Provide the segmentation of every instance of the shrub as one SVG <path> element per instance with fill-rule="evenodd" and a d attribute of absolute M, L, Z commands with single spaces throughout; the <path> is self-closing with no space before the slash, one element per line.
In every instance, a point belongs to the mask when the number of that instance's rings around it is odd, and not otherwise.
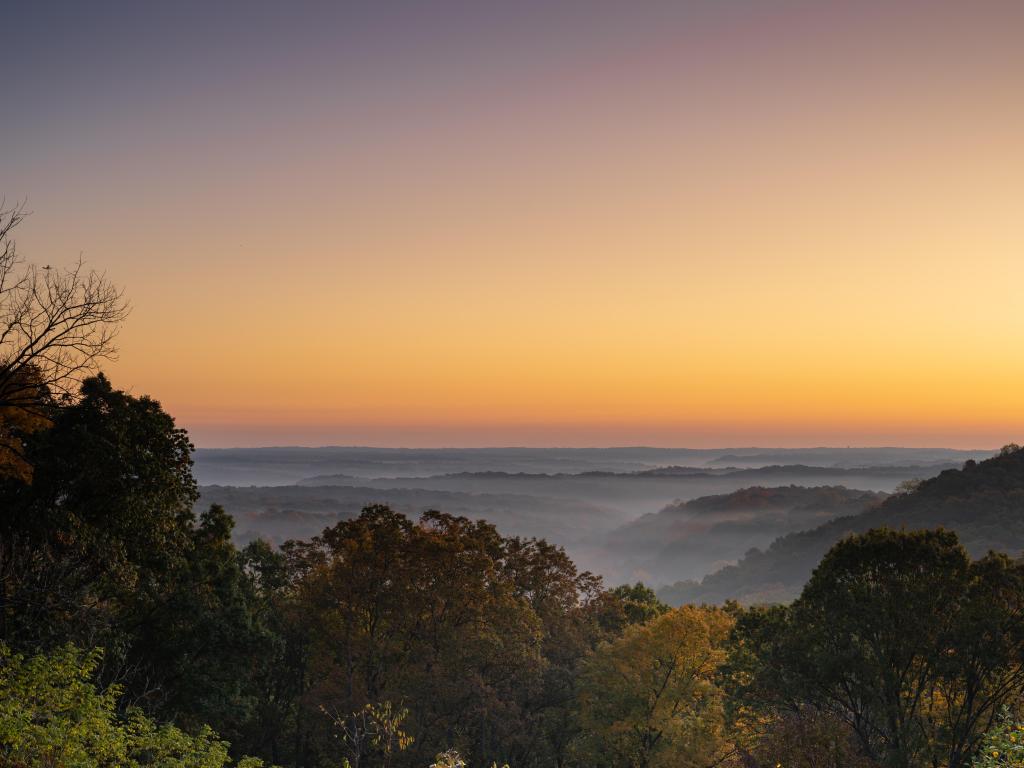
<path fill-rule="evenodd" d="M 38 654 L 28 658 L 11 652 L 5 644 L 0 643 L 0 764 L 31 768 L 143 768 L 222 768 L 230 764 L 227 743 L 220 740 L 212 729 L 204 727 L 195 735 L 190 735 L 172 725 L 155 723 L 136 709 L 123 716 L 116 713 L 117 688 L 98 691 L 92 680 L 102 654 L 99 650 L 84 652 L 69 644 L 50 654 Z M 263 762 L 253 758 L 243 758 L 236 768 L 261 768 Z"/>
<path fill-rule="evenodd" d="M 1016 721 L 1005 712 L 999 723 L 987 732 L 972 764 L 972 768 L 1011 768 L 1024 767 L 1024 723 Z"/>

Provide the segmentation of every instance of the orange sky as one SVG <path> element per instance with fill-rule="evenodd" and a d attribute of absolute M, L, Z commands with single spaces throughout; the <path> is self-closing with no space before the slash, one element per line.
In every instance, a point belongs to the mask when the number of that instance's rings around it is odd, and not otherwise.
<path fill-rule="evenodd" d="M 453 6 L 416 26 L 399 11 L 365 18 L 237 16 L 175 25 L 116 15 L 131 33 L 106 39 L 101 17 L 85 43 L 52 30 L 53 19 L 26 19 L 32 91 L 16 94 L 0 194 L 30 201 L 18 245 L 28 258 L 56 264 L 83 254 L 125 287 L 134 305 L 111 375 L 117 385 L 155 395 L 202 444 L 558 445 L 901 444 L 988 447 L 1024 437 L 1024 4 L 984 3 L 686 3 L 554 14 L 525 5 L 508 19 Z"/>

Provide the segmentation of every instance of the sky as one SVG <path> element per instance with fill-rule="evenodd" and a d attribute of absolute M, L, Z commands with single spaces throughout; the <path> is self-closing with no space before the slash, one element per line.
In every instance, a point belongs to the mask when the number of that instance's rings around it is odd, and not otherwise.
<path fill-rule="evenodd" d="M 673 2 L 359 3 L 55 3 L 42 1 L 6 6 L 0 58 L 0 194 L 32 211 L 18 232 L 18 249 L 30 261 L 57 265 L 83 257 L 125 289 L 134 308 L 120 336 L 120 358 L 106 367 L 114 385 L 159 399 L 200 445 L 931 445 L 989 447 L 1024 438 L 1024 2 L 679 0 Z"/>

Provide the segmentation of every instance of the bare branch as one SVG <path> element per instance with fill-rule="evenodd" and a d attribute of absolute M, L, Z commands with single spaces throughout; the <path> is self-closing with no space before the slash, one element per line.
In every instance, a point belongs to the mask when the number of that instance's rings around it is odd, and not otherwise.
<path fill-rule="evenodd" d="M 75 398 L 82 380 L 97 372 L 102 362 L 116 359 L 115 337 L 130 308 L 121 290 L 102 273 L 87 269 L 82 258 L 66 268 L 26 264 L 18 253 L 12 233 L 26 215 L 22 204 L 7 209 L 0 201 L 0 408 L 26 408 L 41 390 L 56 402 Z M 27 387 L 26 380 L 38 386 Z"/>

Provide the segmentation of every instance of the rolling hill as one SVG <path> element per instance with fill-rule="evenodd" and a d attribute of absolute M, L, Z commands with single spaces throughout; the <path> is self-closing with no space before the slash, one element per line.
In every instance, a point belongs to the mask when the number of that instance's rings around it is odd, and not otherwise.
<path fill-rule="evenodd" d="M 847 535 L 881 527 L 916 529 L 943 527 L 956 531 L 970 554 L 977 557 L 992 549 L 1017 555 L 1024 547 L 1024 449 L 1011 445 L 992 458 L 978 462 L 969 459 L 961 469 L 948 469 L 920 483 L 911 491 L 894 495 L 876 506 L 858 514 L 837 518 L 813 529 L 777 538 L 766 550 L 752 549 L 735 565 L 725 567 L 697 581 L 681 581 L 659 590 L 659 597 L 672 604 L 695 602 L 719 603 L 732 598 L 745 603 L 787 601 L 796 596 L 820 559 L 834 543 Z"/>
<path fill-rule="evenodd" d="M 807 529 L 837 517 L 859 513 L 885 499 L 886 493 L 849 489 L 842 486 L 809 486 L 789 485 L 779 487 L 750 486 L 725 494 L 710 495 L 669 505 L 658 512 L 644 515 L 608 534 L 606 546 L 609 560 L 625 561 L 624 571 L 649 583 L 670 583 L 679 579 L 698 578 L 730 562 L 734 562 L 752 547 L 766 545 L 780 535 Z"/>

